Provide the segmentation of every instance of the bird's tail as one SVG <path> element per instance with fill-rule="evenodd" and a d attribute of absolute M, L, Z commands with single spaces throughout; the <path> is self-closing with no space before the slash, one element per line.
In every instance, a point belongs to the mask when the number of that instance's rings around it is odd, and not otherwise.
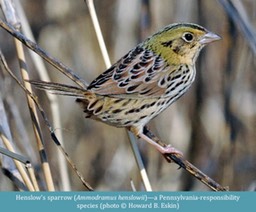
<path fill-rule="evenodd" d="M 53 94 L 70 96 L 77 97 L 84 97 L 87 92 L 87 90 L 74 86 L 64 84 L 56 83 L 52 82 L 40 81 L 29 80 L 28 82 L 36 87 L 37 89 L 44 90 L 48 91 Z"/>

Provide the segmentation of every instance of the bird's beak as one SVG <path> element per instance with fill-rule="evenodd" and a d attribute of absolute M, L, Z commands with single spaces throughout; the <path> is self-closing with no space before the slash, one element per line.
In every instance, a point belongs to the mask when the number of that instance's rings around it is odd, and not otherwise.
<path fill-rule="evenodd" d="M 216 34 L 211 32 L 208 32 L 204 35 L 203 35 L 199 41 L 200 44 L 206 44 L 210 43 L 214 41 L 220 40 L 222 38 Z"/>

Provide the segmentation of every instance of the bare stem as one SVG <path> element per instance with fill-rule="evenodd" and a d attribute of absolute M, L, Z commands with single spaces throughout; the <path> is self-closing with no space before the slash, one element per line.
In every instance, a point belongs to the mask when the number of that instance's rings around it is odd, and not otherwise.
<path fill-rule="evenodd" d="M 19 171 L 20 175 L 21 175 L 23 180 L 29 191 L 35 191 L 35 190 L 31 181 L 22 164 L 22 163 L 17 160 L 14 160 L 14 162 L 16 166 Z M 2 134 L 0 134 L 0 137 L 2 140 L 7 149 L 12 152 L 15 153 L 15 151 L 10 141 Z"/>
<path fill-rule="evenodd" d="M 69 191 L 70 189 L 70 184 L 69 175 L 65 158 L 64 157 L 60 151 L 57 151 L 58 162 L 59 166 L 60 178 L 60 185 L 61 189 L 65 191 Z M 20 1 L 16 0 L 14 0 L 15 4 L 16 11 L 20 19 L 22 30 L 22 31 L 26 37 L 30 38 L 33 42 L 35 42 L 35 38 L 34 37 L 27 19 L 22 7 Z M 60 110 L 57 96 L 46 92 L 46 94 L 49 100 L 51 113 L 52 115 L 53 123 L 53 127 L 56 128 L 61 128 L 61 123 Z M 29 51 L 31 58 L 34 63 L 37 72 L 41 80 L 46 81 L 50 81 L 50 78 L 42 58 L 37 54 L 32 51 Z M 56 135 L 61 143 L 64 148 L 64 146 L 63 137 L 62 132 L 63 131 L 59 130 L 57 132 L 56 130 Z"/>
<path fill-rule="evenodd" d="M 171 154 L 165 154 L 164 156 L 168 162 L 174 162 L 191 174 L 191 175 L 195 177 L 207 186 L 214 191 L 228 191 L 228 187 L 224 187 L 219 184 L 212 179 L 197 168 L 188 161 L 184 159 L 181 155 Z M 144 133 L 153 140 L 164 147 L 168 146 L 164 143 L 160 141 L 160 139 L 153 134 L 147 127 L 144 128 Z"/>

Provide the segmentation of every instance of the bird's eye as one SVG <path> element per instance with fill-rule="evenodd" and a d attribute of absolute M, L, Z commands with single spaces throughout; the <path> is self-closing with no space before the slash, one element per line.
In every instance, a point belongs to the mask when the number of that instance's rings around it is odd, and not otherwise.
<path fill-rule="evenodd" d="M 189 42 L 191 42 L 194 38 L 193 34 L 189 32 L 185 32 L 187 33 L 184 33 L 182 37 L 184 41 Z"/>

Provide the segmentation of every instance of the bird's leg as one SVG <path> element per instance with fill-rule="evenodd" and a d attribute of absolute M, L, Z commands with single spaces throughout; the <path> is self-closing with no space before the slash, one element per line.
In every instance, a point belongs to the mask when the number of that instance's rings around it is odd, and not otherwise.
<path fill-rule="evenodd" d="M 157 137 L 156 137 L 145 127 L 144 126 L 143 130 L 138 130 L 134 128 L 129 129 L 138 137 L 142 139 L 155 147 L 160 153 L 164 155 L 167 154 L 176 154 L 182 156 L 183 156 L 182 152 L 178 150 L 170 145 L 167 145 L 160 142 Z M 154 139 L 155 138 L 157 139 Z"/>
<path fill-rule="evenodd" d="M 163 146 L 159 144 L 143 133 L 141 133 L 137 134 L 138 138 L 139 136 L 140 138 L 154 146 L 160 153 L 165 154 L 174 154 L 183 155 L 182 152 L 178 150 L 170 145 Z"/>

